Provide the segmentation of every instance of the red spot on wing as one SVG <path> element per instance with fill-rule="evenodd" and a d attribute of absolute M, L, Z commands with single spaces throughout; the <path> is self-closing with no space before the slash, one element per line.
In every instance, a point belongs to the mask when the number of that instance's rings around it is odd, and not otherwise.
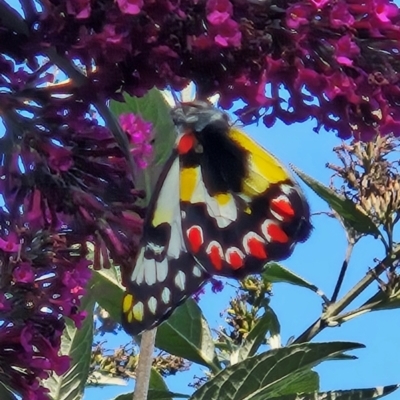
<path fill-rule="evenodd" d="M 244 266 L 244 256 L 242 252 L 238 249 L 236 248 L 229 248 L 227 252 L 226 259 L 227 261 L 234 270 L 236 270 Z"/>
<path fill-rule="evenodd" d="M 270 236 L 272 241 L 282 243 L 287 243 L 289 239 L 286 233 L 277 225 L 273 223 L 269 223 L 266 229 L 267 230 L 267 234 Z"/>
<path fill-rule="evenodd" d="M 262 241 L 255 237 L 251 237 L 247 240 L 247 244 L 249 251 L 249 253 L 253 256 L 260 259 L 265 259 L 267 258 L 267 254 L 264 245 Z"/>
<path fill-rule="evenodd" d="M 286 196 L 280 196 L 277 198 L 272 200 L 271 203 L 271 209 L 276 213 L 282 217 L 284 219 L 288 219 L 292 218 L 295 214 L 295 212 L 289 200 Z"/>
<path fill-rule="evenodd" d="M 210 260 L 213 265 L 218 271 L 222 269 L 222 260 L 220 247 L 219 249 L 217 245 L 214 245 L 210 247 L 209 252 L 209 256 Z"/>
<path fill-rule="evenodd" d="M 191 133 L 186 133 L 181 137 L 177 146 L 177 150 L 179 154 L 185 154 L 189 152 L 195 145 L 196 140 L 194 135 Z"/>
<path fill-rule="evenodd" d="M 191 249 L 194 253 L 197 253 L 200 249 L 200 248 L 204 241 L 203 237 L 203 233 L 201 227 L 197 226 L 193 226 L 187 230 L 187 236 Z"/>

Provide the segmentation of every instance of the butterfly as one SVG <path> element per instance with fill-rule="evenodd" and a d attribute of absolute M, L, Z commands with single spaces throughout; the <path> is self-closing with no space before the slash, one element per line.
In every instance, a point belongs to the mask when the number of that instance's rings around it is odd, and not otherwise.
<path fill-rule="evenodd" d="M 160 176 L 148 207 L 136 262 L 123 298 L 122 311 L 122 325 L 129 334 L 136 335 L 161 323 L 187 298 L 196 292 L 214 275 L 230 278 L 240 279 L 249 274 L 260 273 L 267 262 L 285 259 L 291 254 L 296 243 L 306 241 L 312 229 L 309 206 L 299 186 L 278 160 L 249 137 L 240 129 L 232 125 L 227 114 L 204 101 L 195 101 L 181 104 L 171 111 L 178 135 L 172 153 Z"/>

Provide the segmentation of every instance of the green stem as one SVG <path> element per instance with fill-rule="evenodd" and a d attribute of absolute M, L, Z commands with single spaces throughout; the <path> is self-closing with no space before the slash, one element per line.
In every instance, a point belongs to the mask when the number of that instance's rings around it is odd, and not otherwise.
<path fill-rule="evenodd" d="M 103 99 L 96 99 L 93 104 L 96 108 L 110 130 L 118 144 L 121 148 L 128 162 L 128 163 L 133 180 L 134 177 L 134 164 L 132 156 L 129 150 L 130 145 L 127 137 L 121 129 L 118 123 Z M 42 52 L 73 81 L 76 87 L 81 87 L 89 83 L 89 79 L 64 56 L 58 53 L 54 47 L 44 48 L 43 47 Z M 29 36 L 30 32 L 29 28 L 24 19 L 12 8 L 0 0 L 0 20 L 7 28 L 11 29 L 18 34 Z"/>
<path fill-rule="evenodd" d="M 354 239 L 349 237 L 348 240 L 348 244 L 347 246 L 345 258 L 342 265 L 336 285 L 331 299 L 331 303 L 332 303 L 336 302 L 346 273 L 349 261 L 350 260 L 353 249 L 354 249 L 355 241 Z"/>
<path fill-rule="evenodd" d="M 334 322 L 339 324 L 339 325 L 352 319 L 359 315 L 364 314 L 371 311 L 374 307 L 382 303 L 380 302 L 382 301 L 377 301 L 360 307 L 356 309 L 339 315 L 330 319 L 330 321 Z"/>
<path fill-rule="evenodd" d="M 296 344 L 308 342 L 333 322 L 335 322 L 334 318 L 338 316 L 340 312 L 344 310 L 361 293 L 382 273 L 394 263 L 392 262 L 400 257 L 400 246 L 397 246 L 392 255 L 388 255 L 383 261 L 378 264 L 371 270 L 341 299 L 335 303 L 329 305 L 321 317 L 317 320 L 293 342 Z"/>

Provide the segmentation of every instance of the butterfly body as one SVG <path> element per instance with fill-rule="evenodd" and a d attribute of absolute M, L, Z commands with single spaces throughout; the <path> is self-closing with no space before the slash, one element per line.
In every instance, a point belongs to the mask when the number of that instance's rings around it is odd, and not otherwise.
<path fill-rule="evenodd" d="M 173 152 L 160 178 L 149 206 L 139 253 L 123 303 L 123 326 L 130 334 L 137 334 L 162 322 L 183 301 L 198 290 L 213 275 L 239 279 L 249 274 L 259 273 L 268 261 L 285 259 L 292 253 L 295 243 L 307 240 L 311 230 L 309 207 L 300 189 L 278 160 L 239 130 L 231 126 L 226 114 L 203 102 L 184 103 L 172 111 L 172 117 L 177 128 L 178 136 Z"/>

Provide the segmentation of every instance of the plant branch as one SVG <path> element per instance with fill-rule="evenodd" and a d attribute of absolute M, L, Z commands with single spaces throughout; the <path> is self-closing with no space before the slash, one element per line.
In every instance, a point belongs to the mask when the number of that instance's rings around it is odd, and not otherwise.
<path fill-rule="evenodd" d="M 381 274 L 389 267 L 393 264 L 394 261 L 400 257 L 400 244 L 394 249 L 393 254 L 390 254 L 372 269 L 340 300 L 328 306 L 322 316 L 301 334 L 293 343 L 295 344 L 308 342 L 324 329 L 328 326 L 337 326 L 338 322 L 334 320 L 339 314 L 342 311 L 361 293 Z"/>
<path fill-rule="evenodd" d="M 339 315 L 335 317 L 331 318 L 331 321 L 338 322 L 336 323 L 341 324 L 350 320 L 358 316 L 366 313 L 371 311 L 373 307 L 378 305 L 381 304 L 381 301 L 376 301 L 376 302 L 368 304 L 367 304 L 356 309 Z"/>
<path fill-rule="evenodd" d="M 97 98 L 93 103 L 96 108 L 110 130 L 118 144 L 121 148 L 128 162 L 129 168 L 133 179 L 135 170 L 132 156 L 129 150 L 130 146 L 127 137 L 121 129 L 114 116 L 108 108 L 104 99 Z M 63 55 L 59 54 L 54 47 L 39 49 L 44 54 L 58 67 L 75 83 L 76 87 L 81 87 L 90 83 L 89 79 Z M 0 20 L 8 29 L 12 29 L 15 33 L 29 37 L 30 30 L 25 20 L 10 6 L 0 1 Z"/>
<path fill-rule="evenodd" d="M 345 276 L 350 258 L 354 248 L 355 242 L 353 238 L 349 236 L 348 241 L 348 243 L 346 251 L 345 258 L 343 262 L 335 288 L 330 302 L 332 303 L 336 302 L 337 299 Z"/>
<path fill-rule="evenodd" d="M 151 369 L 153 360 L 154 346 L 157 328 L 152 329 L 143 333 L 140 348 L 139 360 L 138 365 L 136 371 L 136 381 L 134 393 L 133 400 L 146 400 L 148 395 L 149 386 L 151 373 Z"/>

